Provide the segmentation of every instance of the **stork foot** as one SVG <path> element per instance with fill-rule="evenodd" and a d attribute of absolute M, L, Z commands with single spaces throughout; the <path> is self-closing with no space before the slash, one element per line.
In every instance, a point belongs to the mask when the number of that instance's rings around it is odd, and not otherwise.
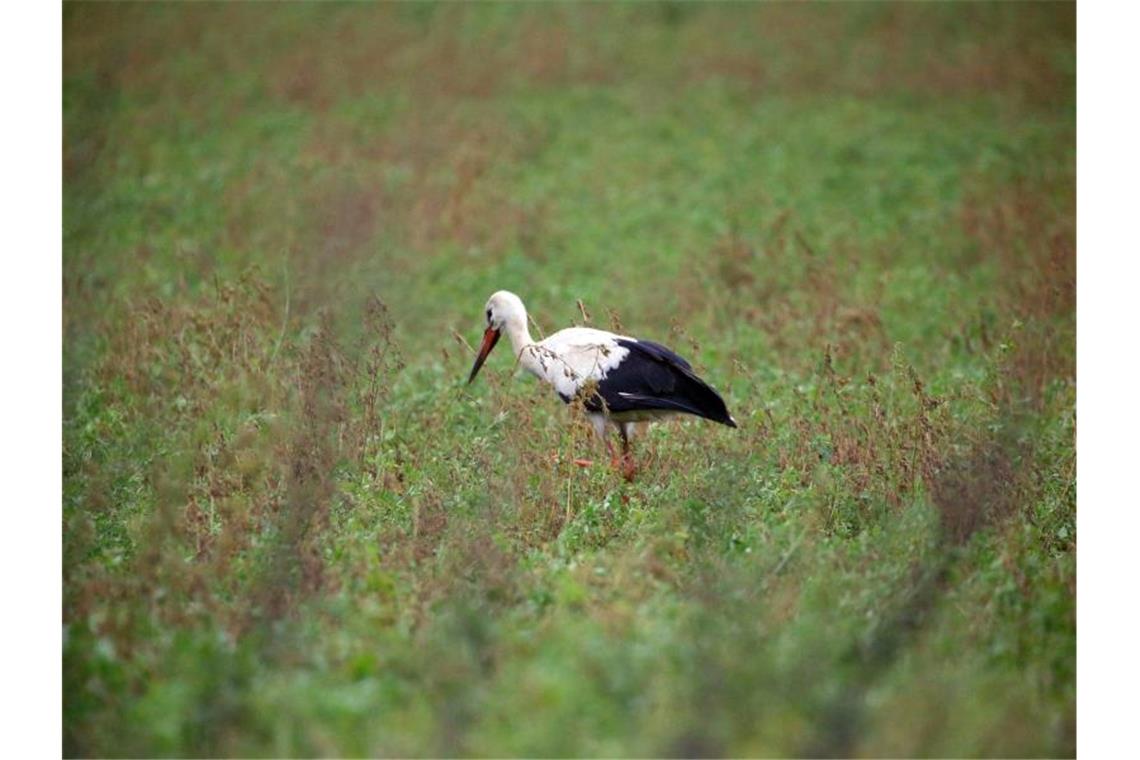
<path fill-rule="evenodd" d="M 620 470 L 624 478 L 628 482 L 632 482 L 638 470 L 638 468 L 632 456 L 628 454 L 622 456 L 622 459 L 620 465 Z"/>

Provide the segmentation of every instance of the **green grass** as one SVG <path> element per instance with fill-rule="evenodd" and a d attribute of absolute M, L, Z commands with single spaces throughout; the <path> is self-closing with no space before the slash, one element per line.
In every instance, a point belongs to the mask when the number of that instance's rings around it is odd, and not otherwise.
<path fill-rule="evenodd" d="M 64 742 L 67 755 L 1075 755 L 1075 19 L 1069 4 L 823 5 L 200 5 L 66 4 L 64 16 Z M 500 287 L 519 292 L 544 332 L 588 319 L 675 346 L 724 394 L 739 431 L 695 422 L 660 425 L 636 442 L 644 470 L 629 484 L 549 390 L 518 376 L 501 348 L 472 387 L 463 386 L 480 329 L 484 299 Z"/>

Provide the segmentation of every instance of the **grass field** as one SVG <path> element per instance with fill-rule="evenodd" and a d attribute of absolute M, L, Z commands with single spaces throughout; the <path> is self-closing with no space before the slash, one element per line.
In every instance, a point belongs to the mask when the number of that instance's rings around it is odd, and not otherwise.
<path fill-rule="evenodd" d="M 69 755 L 1075 755 L 1075 9 L 1069 4 L 618 5 L 176 5 L 67 3 L 64 8 L 64 752 Z M 741 429 L 692 422 L 661 424 L 636 442 L 644 470 L 628 484 L 550 390 L 514 373 L 508 350 L 495 352 L 475 385 L 464 387 L 487 296 L 501 287 L 518 292 L 545 333 L 582 321 L 671 344 L 722 392 Z"/>

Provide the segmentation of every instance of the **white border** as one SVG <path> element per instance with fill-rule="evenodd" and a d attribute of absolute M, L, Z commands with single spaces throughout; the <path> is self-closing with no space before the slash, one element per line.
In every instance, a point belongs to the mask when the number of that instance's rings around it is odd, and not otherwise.
<path fill-rule="evenodd" d="M 1138 175 L 1137 148 L 1140 132 L 1135 93 L 1140 61 L 1136 54 L 1138 13 L 1134 3 L 1078 4 L 1078 476 L 1078 754 L 1091 757 L 1119 756 L 1134 744 L 1136 676 L 1136 571 L 1130 555 L 1137 553 L 1139 496 L 1135 478 L 1138 469 L 1137 415 L 1140 369 L 1137 365 L 1137 273 Z"/>
<path fill-rule="evenodd" d="M 4 244 L 0 280 L 4 350 L 3 391 L 7 413 L 4 438 L 5 510 L 0 532 L 4 609 L 3 642 L 5 687 L 2 691 L 6 754 L 22 757 L 59 756 L 62 751 L 62 536 L 62 291 L 62 6 L 51 3 L 8 3 L 0 16 L 0 66 L 5 115 L 1 121 L 4 164 L 3 201 Z"/>

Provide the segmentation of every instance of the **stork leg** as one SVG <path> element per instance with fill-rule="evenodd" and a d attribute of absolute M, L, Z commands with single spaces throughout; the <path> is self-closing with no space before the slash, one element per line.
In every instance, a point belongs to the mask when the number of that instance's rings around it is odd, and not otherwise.
<path fill-rule="evenodd" d="M 604 439 L 607 451 L 611 460 L 611 465 L 616 469 L 618 465 L 618 457 L 615 451 L 612 440 L 606 435 Z"/>
<path fill-rule="evenodd" d="M 627 480 L 631 480 L 633 472 L 631 468 L 632 462 L 629 451 L 629 443 L 627 431 L 624 424 L 619 423 L 615 423 L 621 436 L 622 442 L 622 448 L 620 456 L 615 450 L 612 439 L 609 436 L 605 437 L 605 442 L 611 461 L 611 467 L 616 470 L 620 471 Z"/>
<path fill-rule="evenodd" d="M 629 438 L 630 423 L 620 423 L 618 426 L 622 441 L 622 455 L 621 468 L 624 478 L 628 481 L 632 481 L 637 469 L 635 462 L 633 458 Z"/>

